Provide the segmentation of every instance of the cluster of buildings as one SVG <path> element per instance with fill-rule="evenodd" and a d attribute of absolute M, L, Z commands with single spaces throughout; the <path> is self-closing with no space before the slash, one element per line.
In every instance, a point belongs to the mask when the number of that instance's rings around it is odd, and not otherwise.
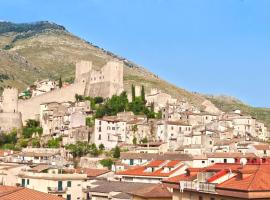
<path fill-rule="evenodd" d="M 270 185 L 268 180 L 270 175 L 270 147 L 267 141 L 270 136 L 267 127 L 256 119 L 237 110 L 228 113 L 222 112 L 209 102 L 204 102 L 199 109 L 187 101 L 177 99 L 166 93 L 157 89 L 146 90 L 146 105 L 152 108 L 155 112 L 160 114 L 160 118 L 150 119 L 143 115 L 135 115 L 131 112 L 121 112 L 116 115 L 93 119 L 94 113 L 88 100 L 75 99 L 76 95 L 108 98 L 114 95 L 118 95 L 124 90 L 123 77 L 123 64 L 118 61 L 110 61 L 98 70 L 89 61 L 82 61 L 76 64 L 76 76 L 74 84 L 59 88 L 54 81 L 47 80 L 36 82 L 30 99 L 18 100 L 18 91 L 13 88 L 6 88 L 0 100 L 0 134 L 6 133 L 16 129 L 21 129 L 28 119 L 33 119 L 38 121 L 43 130 L 41 140 L 47 140 L 61 137 L 61 147 L 56 149 L 44 148 L 25 148 L 17 152 L 10 150 L 0 151 L 0 199 L 12 199 L 20 196 L 20 199 L 30 199 L 105 200 L 204 200 L 259 199 L 270 199 Z M 63 147 L 70 144 L 75 144 L 82 141 L 104 147 L 108 152 L 118 146 L 123 150 L 119 159 L 114 159 L 112 167 L 104 168 L 99 161 L 110 158 L 106 154 L 96 157 L 90 156 L 82 157 L 74 162 L 71 153 Z M 135 86 L 135 96 L 141 96 L 141 86 Z M 127 97 L 132 100 L 131 93 Z"/>
<path fill-rule="evenodd" d="M 2 198 L 5 195 L 14 195 L 13 199 L 18 199 L 20 194 L 24 196 L 20 199 L 27 199 L 23 194 L 29 194 L 28 199 L 60 199 L 75 200 L 105 199 L 126 200 L 138 199 L 195 200 L 216 200 L 227 199 L 231 200 L 236 199 L 270 199 L 270 185 L 268 180 L 270 175 L 270 157 L 257 155 L 254 153 L 214 153 L 197 156 L 175 152 L 168 152 L 163 154 L 157 153 L 144 153 L 122 152 L 120 158 L 114 162 L 112 169 L 83 167 L 81 166 L 74 166 L 72 162 L 66 161 L 67 157 L 66 152 L 61 149 L 36 149 L 26 148 L 21 152 L 1 151 L 0 176 L 0 199 L 10 199 L 9 196 Z M 41 195 L 39 198 L 35 195 Z"/>

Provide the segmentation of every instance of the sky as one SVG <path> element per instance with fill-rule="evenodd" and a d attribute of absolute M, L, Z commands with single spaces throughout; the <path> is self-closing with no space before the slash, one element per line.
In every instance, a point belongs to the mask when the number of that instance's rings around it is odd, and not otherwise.
<path fill-rule="evenodd" d="M 226 95 L 233 96 L 251 105 L 259 107 L 270 107 L 270 11 L 270 1 L 266 0 L 0 0 L 0 20 L 15 22 L 33 22 L 43 20 L 47 20 L 64 26 L 71 32 L 90 42 L 124 57 L 150 70 L 169 82 L 188 90 L 205 94 Z"/>

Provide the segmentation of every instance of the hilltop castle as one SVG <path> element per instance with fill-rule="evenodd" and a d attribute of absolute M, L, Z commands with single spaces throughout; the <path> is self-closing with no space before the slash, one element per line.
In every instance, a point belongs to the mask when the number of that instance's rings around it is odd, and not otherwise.
<path fill-rule="evenodd" d="M 60 102 L 75 101 L 75 94 L 89 96 L 93 97 L 100 96 L 104 98 L 108 98 L 115 94 L 120 94 L 123 90 L 123 63 L 119 61 L 114 60 L 108 62 L 99 70 L 95 70 L 91 61 L 81 61 L 76 63 L 76 67 L 75 82 L 71 85 L 67 87 L 54 90 L 50 92 L 37 96 L 33 97 L 28 100 L 20 100 L 18 106 L 19 113 L 21 111 L 23 122 L 29 119 L 38 119 L 41 104 L 52 102 Z"/>

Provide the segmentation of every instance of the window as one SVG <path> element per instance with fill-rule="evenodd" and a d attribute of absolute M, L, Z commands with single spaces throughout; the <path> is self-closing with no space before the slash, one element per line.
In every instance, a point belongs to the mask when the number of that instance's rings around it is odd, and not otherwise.
<path fill-rule="evenodd" d="M 205 161 L 202 161 L 202 164 L 205 164 Z"/>
<path fill-rule="evenodd" d="M 98 140 L 101 140 L 101 134 L 99 134 Z"/>
<path fill-rule="evenodd" d="M 71 185 L 71 181 L 67 181 L 67 187 L 71 187 L 72 183 Z"/>
<path fill-rule="evenodd" d="M 22 179 L 21 186 L 24 187 L 25 187 L 25 179 Z"/>
<path fill-rule="evenodd" d="M 264 154 L 267 154 L 267 152 L 268 151 L 264 150 Z"/>
<path fill-rule="evenodd" d="M 101 132 L 101 127 L 99 127 L 99 132 Z"/>
<path fill-rule="evenodd" d="M 30 180 L 28 178 L 27 180 L 27 185 L 31 184 L 30 183 Z"/>
<path fill-rule="evenodd" d="M 224 163 L 227 163 L 227 159 L 224 159 Z"/>

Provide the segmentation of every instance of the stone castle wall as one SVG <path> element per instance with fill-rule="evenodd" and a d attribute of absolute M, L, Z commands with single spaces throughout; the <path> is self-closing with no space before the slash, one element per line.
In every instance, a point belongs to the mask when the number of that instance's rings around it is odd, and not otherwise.
<path fill-rule="evenodd" d="M 123 90 L 123 63 L 118 61 L 110 61 L 104 66 L 99 70 L 94 70 L 92 67 L 92 62 L 86 61 L 81 61 L 76 64 L 76 74 L 75 83 L 68 87 L 55 90 L 32 98 L 28 100 L 23 100 L 19 101 L 18 109 L 22 114 L 24 124 L 28 119 L 39 119 L 40 105 L 44 103 L 54 102 L 58 102 L 75 101 L 75 94 L 89 96 L 93 97 L 100 96 L 104 98 L 108 98 L 115 94 L 120 94 Z"/>
<path fill-rule="evenodd" d="M 23 100 L 19 101 L 18 108 L 19 112 L 23 113 L 22 114 L 22 119 L 25 124 L 25 120 L 32 119 L 39 119 L 40 105 L 44 103 L 55 102 L 60 102 L 75 101 L 75 96 L 76 94 L 83 95 L 84 93 L 85 87 L 85 83 L 81 82 L 77 82 L 65 88 L 58 89 L 32 98 L 28 100 Z"/>
<path fill-rule="evenodd" d="M 15 129 L 20 129 L 22 126 L 22 122 L 21 113 L 0 113 L 0 130 L 2 131 L 9 132 L 13 130 L 11 129 L 17 128 Z"/>

